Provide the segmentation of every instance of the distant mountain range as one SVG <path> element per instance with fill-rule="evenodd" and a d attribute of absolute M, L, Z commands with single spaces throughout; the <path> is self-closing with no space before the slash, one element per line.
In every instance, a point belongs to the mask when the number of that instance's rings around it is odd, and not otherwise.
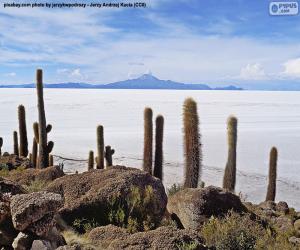
<path fill-rule="evenodd" d="M 98 84 L 76 83 L 68 83 L 48 84 L 44 84 L 44 88 L 59 88 L 82 89 L 164 89 L 185 90 L 243 90 L 242 88 L 231 85 L 227 86 L 213 88 L 205 84 L 188 84 L 176 82 L 168 80 L 161 80 L 157 78 L 151 74 L 145 74 L 140 77 L 135 79 L 131 79 L 107 84 Z M 22 84 L 20 85 L 0 85 L 0 88 L 35 88 L 35 84 Z"/>

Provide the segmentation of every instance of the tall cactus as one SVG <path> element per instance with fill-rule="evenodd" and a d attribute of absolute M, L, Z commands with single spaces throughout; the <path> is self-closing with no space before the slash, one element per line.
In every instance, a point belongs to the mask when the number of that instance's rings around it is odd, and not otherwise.
<path fill-rule="evenodd" d="M 266 201 L 275 201 L 276 191 L 276 186 L 277 170 L 277 166 L 278 152 L 276 147 L 272 147 L 271 151 L 270 151 L 269 170 L 269 178 L 268 176 L 269 181 L 267 190 Z"/>
<path fill-rule="evenodd" d="M 2 149 L 3 143 L 3 139 L 4 138 L 0 137 L 0 157 L 2 154 Z"/>
<path fill-rule="evenodd" d="M 20 156 L 27 157 L 28 155 L 28 143 L 27 134 L 26 121 L 26 117 L 25 108 L 23 105 L 19 105 L 18 110 L 19 129 L 19 134 L 20 138 L 19 142 L 20 142 L 19 152 Z"/>
<path fill-rule="evenodd" d="M 37 138 L 33 138 L 32 151 L 32 163 L 31 161 L 33 168 L 36 168 L 37 166 L 37 161 L 38 149 L 38 145 L 36 139 Z"/>
<path fill-rule="evenodd" d="M 202 167 L 202 156 L 200 139 L 199 126 L 199 120 L 197 110 L 197 103 L 191 98 L 187 98 L 184 103 L 183 110 L 184 135 L 184 142 L 185 164 L 185 174 L 184 187 L 191 188 L 197 188 L 198 184 L 201 173 Z"/>
<path fill-rule="evenodd" d="M 94 169 L 94 153 L 91 149 L 91 151 L 89 151 L 88 166 L 88 171 L 89 171 L 93 169 Z"/>
<path fill-rule="evenodd" d="M 49 166 L 49 155 L 53 148 L 54 144 L 51 140 L 48 144 L 47 139 L 47 126 L 45 112 L 44 106 L 43 91 L 43 73 L 41 69 L 38 69 L 36 74 L 37 82 L 36 89 L 37 89 L 38 111 L 39 122 L 38 126 L 39 136 L 38 135 L 39 151 L 38 162 L 39 168 L 45 168 Z"/>
<path fill-rule="evenodd" d="M 49 154 L 49 166 L 54 166 L 54 158 L 52 154 Z"/>
<path fill-rule="evenodd" d="M 17 131 L 14 131 L 13 134 L 13 143 L 14 155 L 19 155 L 19 146 L 18 139 L 18 135 Z"/>
<path fill-rule="evenodd" d="M 163 138 L 164 122 L 164 118 L 162 115 L 158 115 L 156 118 L 156 125 L 155 144 L 155 154 L 154 167 L 154 171 L 153 175 L 161 180 L 163 179 L 163 168 L 162 170 L 163 164 Z"/>
<path fill-rule="evenodd" d="M 237 125 L 238 121 L 236 117 L 232 116 L 231 115 L 228 119 L 227 123 L 228 143 L 228 157 L 223 179 L 223 188 L 233 192 L 235 190 L 236 178 L 236 163 L 237 133 Z"/>
<path fill-rule="evenodd" d="M 99 125 L 97 128 L 97 154 L 98 154 L 96 158 L 97 169 L 104 169 L 104 129 L 102 125 Z"/>
<path fill-rule="evenodd" d="M 143 170 L 149 173 L 150 174 L 152 174 L 152 170 L 153 152 L 153 120 L 152 122 L 153 114 L 152 109 L 148 107 L 146 107 L 144 111 L 144 144 L 143 163 Z"/>
<path fill-rule="evenodd" d="M 108 145 L 108 146 L 105 147 L 105 153 L 106 167 L 114 166 L 113 165 L 112 155 L 115 153 L 115 150 L 111 148 L 112 147 Z"/>

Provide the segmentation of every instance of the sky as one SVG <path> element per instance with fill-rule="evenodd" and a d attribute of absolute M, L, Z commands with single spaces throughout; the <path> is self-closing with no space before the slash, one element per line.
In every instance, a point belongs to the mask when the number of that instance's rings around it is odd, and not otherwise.
<path fill-rule="evenodd" d="M 41 67 L 44 71 L 44 81 L 48 83 L 75 82 L 98 83 L 108 83 L 137 77 L 149 72 L 159 78 L 188 83 L 204 83 L 278 81 L 287 82 L 293 80 L 300 82 L 300 16 L 269 16 L 269 0 L 145 0 L 146 8 L 89 8 L 83 9 L 3 8 L 3 0 L 0 7 L 0 84 L 12 84 L 31 83 L 35 81 L 35 70 Z M 61 2 L 75 2 L 75 0 L 62 0 Z M 76 2 L 89 2 L 86 0 L 77 0 Z M 105 2 L 100 0 L 92 2 Z"/>

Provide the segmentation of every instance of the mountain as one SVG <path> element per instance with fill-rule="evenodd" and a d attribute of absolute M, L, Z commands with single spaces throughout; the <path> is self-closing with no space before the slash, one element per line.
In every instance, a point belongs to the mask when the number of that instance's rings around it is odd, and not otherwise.
<path fill-rule="evenodd" d="M 70 83 L 48 84 L 43 85 L 46 88 L 65 88 L 88 89 L 163 89 L 186 90 L 242 90 L 242 88 L 236 87 L 231 85 L 229 86 L 220 87 L 216 88 L 212 88 L 205 84 L 188 84 L 176 82 L 168 80 L 162 80 L 157 78 L 151 74 L 145 74 L 140 77 L 133 79 L 106 84 L 96 84 L 96 85 L 84 83 Z M 35 88 L 35 84 L 24 84 L 22 85 L 0 85 L 0 88 Z"/>

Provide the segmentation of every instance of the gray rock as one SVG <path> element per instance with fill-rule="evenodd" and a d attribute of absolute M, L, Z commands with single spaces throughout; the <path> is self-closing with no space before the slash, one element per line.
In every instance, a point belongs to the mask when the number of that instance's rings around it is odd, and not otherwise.
<path fill-rule="evenodd" d="M 52 193 L 46 192 L 37 192 L 35 193 L 16 195 L 12 197 L 10 206 L 13 224 L 16 229 L 20 231 L 24 231 L 26 229 L 37 235 L 43 235 L 51 229 L 53 225 L 53 219 L 54 213 L 63 205 L 63 201 L 60 195 Z"/>
<path fill-rule="evenodd" d="M 258 205 L 261 209 L 266 210 L 271 210 L 275 212 L 276 210 L 276 203 L 272 201 L 266 201 L 262 202 Z"/>
<path fill-rule="evenodd" d="M 128 168 L 121 166 L 115 166 L 105 169 L 88 171 L 80 174 L 67 175 L 53 181 L 47 188 L 48 191 L 61 194 L 64 198 L 64 207 L 59 212 L 62 218 L 70 225 L 76 218 L 88 218 L 89 215 L 91 219 L 96 217 L 99 219 L 96 221 L 102 225 L 110 224 L 105 218 L 107 218 L 107 208 L 112 200 L 115 199 L 124 201 L 129 195 L 133 187 L 144 192 L 146 186 L 150 186 L 153 191 L 153 198 L 151 201 L 151 205 L 152 209 L 148 209 L 151 216 L 159 221 L 164 215 L 167 202 L 167 196 L 163 185 L 160 180 L 141 170 L 132 168 Z M 96 216 L 91 215 L 96 214 Z"/>
<path fill-rule="evenodd" d="M 289 212 L 289 208 L 287 203 L 283 201 L 281 201 L 277 203 L 276 206 L 276 211 L 281 213 L 286 214 Z"/>
<path fill-rule="evenodd" d="M 180 191 L 169 197 L 167 208 L 173 219 L 175 219 L 178 224 L 186 228 L 197 230 L 201 227 L 201 225 L 205 222 L 212 216 L 221 216 L 225 215 L 228 211 L 232 209 L 234 211 L 239 213 L 247 211 L 246 207 L 242 203 L 239 197 L 232 193 L 217 187 L 211 186 L 204 188 L 192 189 L 190 188 L 184 189 Z"/>
<path fill-rule="evenodd" d="M 295 221 L 294 224 L 294 228 L 297 234 L 300 235 L 300 219 L 299 219 Z"/>
<path fill-rule="evenodd" d="M 14 240 L 12 244 L 12 246 L 14 250 L 25 250 L 30 249 L 33 240 L 31 236 L 22 232 L 20 232 L 16 238 Z"/>
<path fill-rule="evenodd" d="M 289 238 L 289 242 L 295 245 L 300 246 L 300 238 L 298 238 L 294 236 L 293 236 Z"/>
<path fill-rule="evenodd" d="M 54 250 L 54 248 L 52 247 L 50 242 L 45 240 L 34 240 L 31 247 L 31 250 Z"/>

